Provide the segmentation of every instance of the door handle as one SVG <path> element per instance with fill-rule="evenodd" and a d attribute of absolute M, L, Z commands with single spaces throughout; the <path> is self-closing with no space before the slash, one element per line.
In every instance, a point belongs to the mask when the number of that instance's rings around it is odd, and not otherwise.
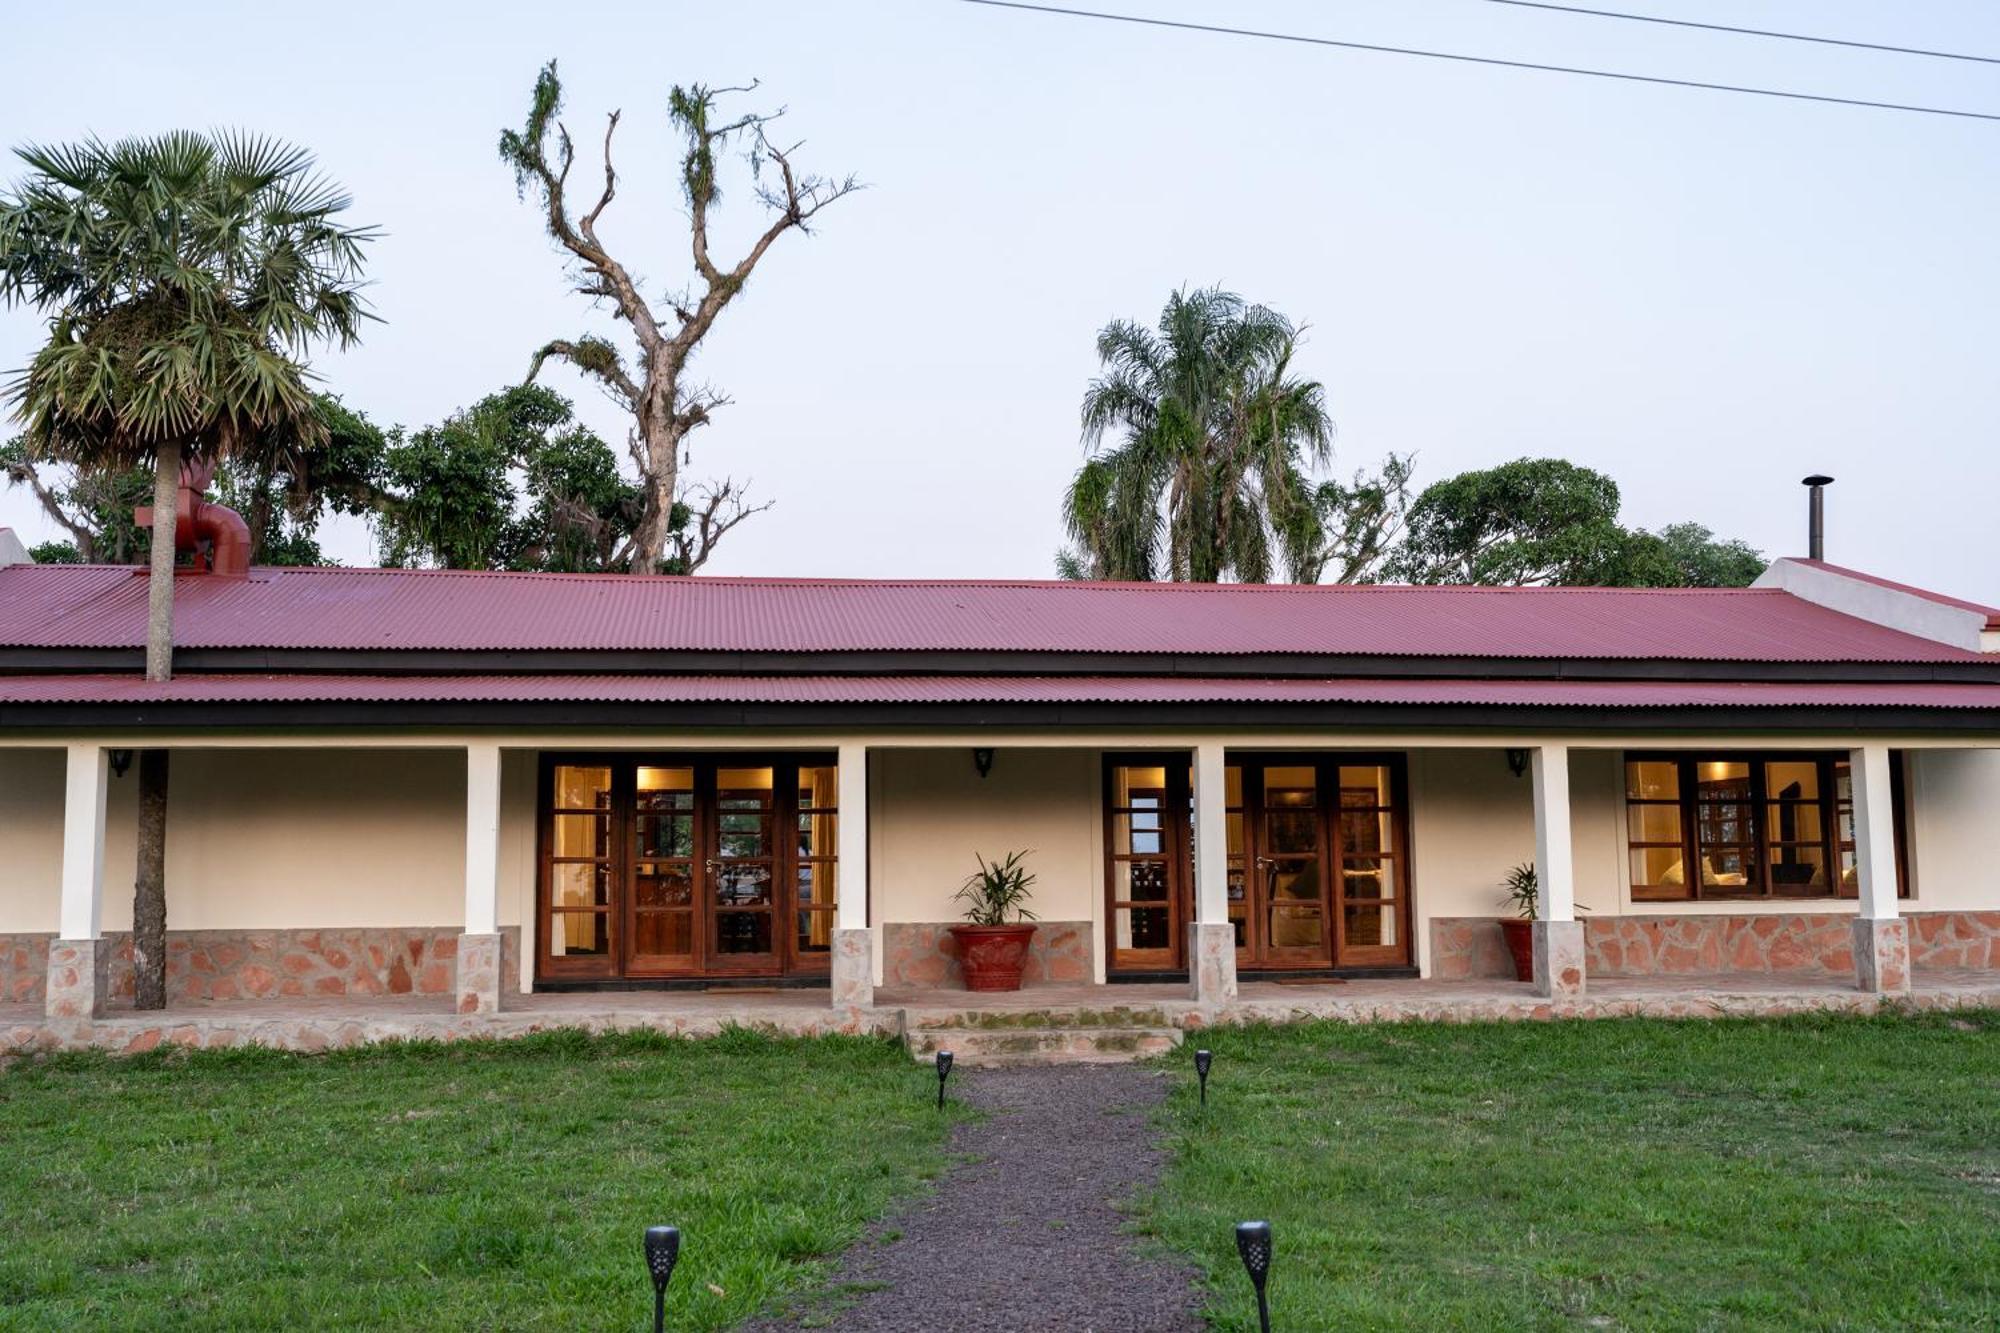
<path fill-rule="evenodd" d="M 704 862 L 704 866 L 707 872 L 711 874 L 716 873 L 721 867 L 721 861 L 715 857 L 707 857 Z"/>

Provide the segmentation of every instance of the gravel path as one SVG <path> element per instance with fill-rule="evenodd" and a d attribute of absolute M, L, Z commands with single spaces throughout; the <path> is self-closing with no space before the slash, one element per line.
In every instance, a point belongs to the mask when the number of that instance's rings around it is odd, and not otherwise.
<path fill-rule="evenodd" d="M 955 1127 L 951 1149 L 964 1161 L 941 1180 L 935 1193 L 879 1224 L 847 1253 L 826 1288 L 793 1310 L 789 1319 L 751 1324 L 750 1333 L 800 1328 L 825 1328 L 862 1333 L 884 1330 L 1062 1330 L 1066 1333 L 1171 1333 L 1200 1329 L 1192 1269 L 1137 1255 L 1117 1205 L 1154 1180 L 1161 1164 L 1145 1119 L 1166 1093 L 1162 1077 L 1126 1064 L 961 1071 L 952 1078 L 953 1091 L 986 1111 L 984 1120 Z"/>

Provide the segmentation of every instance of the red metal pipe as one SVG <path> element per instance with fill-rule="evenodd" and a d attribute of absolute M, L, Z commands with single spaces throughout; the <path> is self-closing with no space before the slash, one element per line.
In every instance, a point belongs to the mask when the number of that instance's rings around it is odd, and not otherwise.
<path fill-rule="evenodd" d="M 196 567 L 221 576 L 240 577 L 247 575 L 250 566 L 251 538 L 246 520 L 231 508 L 203 500 L 202 494 L 213 480 L 214 464 L 210 459 L 183 462 L 176 502 L 175 529 L 177 550 L 195 552 Z M 143 528 L 152 526 L 152 506 L 139 506 L 135 511 L 135 524 Z"/>

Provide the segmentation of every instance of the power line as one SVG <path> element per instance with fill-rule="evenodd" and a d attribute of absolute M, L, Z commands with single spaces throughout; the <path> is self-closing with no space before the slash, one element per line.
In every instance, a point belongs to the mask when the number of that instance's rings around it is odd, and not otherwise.
<path fill-rule="evenodd" d="M 1533 62 L 1351 41 L 1027 3 L 1016 0 L 961 0 L 965 3 L 1045 14 L 1094 19 L 1138 25 L 1387 54 L 1436 59 L 1461 63 L 1573 75 L 1672 87 L 1696 89 L 1836 105 L 1995 122 L 2000 120 L 2000 114 L 1876 101 Z"/>
<path fill-rule="evenodd" d="M 1633 21 L 1711 31 L 1906 55 L 2000 65 L 2000 58 L 1956 52 L 1874 43 L 1812 35 L 1742 27 L 1544 2 L 1544 0 L 1487 0 L 1492 3 L 1563 13 Z"/>

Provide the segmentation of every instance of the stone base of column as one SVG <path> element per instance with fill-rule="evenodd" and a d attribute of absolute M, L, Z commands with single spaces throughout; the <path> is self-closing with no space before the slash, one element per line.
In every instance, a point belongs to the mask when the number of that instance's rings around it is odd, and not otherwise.
<path fill-rule="evenodd" d="M 871 1008 L 874 1003 L 874 983 L 873 930 L 869 928 L 835 928 L 831 943 L 830 974 L 832 1005 L 836 1008 Z"/>
<path fill-rule="evenodd" d="M 1865 992 L 1885 994 L 1907 994 L 1911 988 L 1908 925 L 1902 918 L 1857 918 L 1853 923 L 1854 954 L 1858 989 Z"/>
<path fill-rule="evenodd" d="M 1585 949 L 1583 925 L 1575 921 L 1546 921 L 1537 919 L 1532 925 L 1534 987 L 1538 995 L 1560 999 L 1581 997 L 1585 991 Z"/>
<path fill-rule="evenodd" d="M 1238 995 L 1235 928 L 1232 924 L 1190 923 L 1189 927 L 1188 950 L 1192 998 L 1205 1005 L 1218 1006 L 1234 1002 Z"/>
<path fill-rule="evenodd" d="M 109 966 L 113 949 L 110 940 L 98 939 L 58 940 L 50 941 L 44 1012 L 51 1021 L 91 1021 L 102 1017 L 109 990 Z"/>
<path fill-rule="evenodd" d="M 499 1012 L 501 1005 L 502 971 L 502 936 L 497 933 L 465 933 L 458 936 L 456 962 L 456 1012 L 463 1014 L 486 1014 Z"/>

